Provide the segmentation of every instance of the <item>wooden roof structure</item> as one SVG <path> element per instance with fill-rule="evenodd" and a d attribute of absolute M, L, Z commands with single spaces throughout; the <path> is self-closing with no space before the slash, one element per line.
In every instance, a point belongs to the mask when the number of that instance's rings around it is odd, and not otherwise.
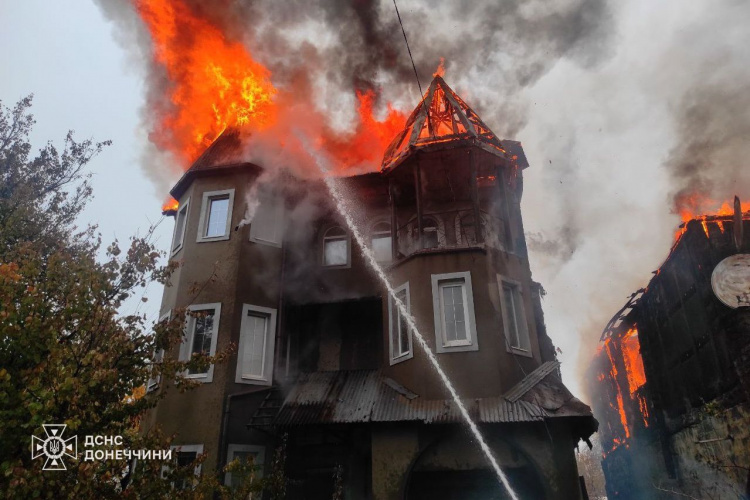
<path fill-rule="evenodd" d="M 435 76 L 419 104 L 408 118 L 404 129 L 394 139 L 386 151 L 382 163 L 382 171 L 394 168 L 413 152 L 418 149 L 455 141 L 468 140 L 488 151 L 502 157 L 506 157 L 506 152 L 500 140 L 471 108 L 454 92 L 440 76 Z"/>

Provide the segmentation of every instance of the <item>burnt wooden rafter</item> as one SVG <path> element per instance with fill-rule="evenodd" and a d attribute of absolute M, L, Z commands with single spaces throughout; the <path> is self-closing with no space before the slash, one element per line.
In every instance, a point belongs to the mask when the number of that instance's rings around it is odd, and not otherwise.
<path fill-rule="evenodd" d="M 506 157 L 506 151 L 498 138 L 470 107 L 450 88 L 440 76 L 436 76 L 418 105 L 407 120 L 404 130 L 396 136 L 384 155 L 382 169 L 387 170 L 394 167 L 401 162 L 415 150 L 458 140 L 470 140 L 496 155 Z"/>

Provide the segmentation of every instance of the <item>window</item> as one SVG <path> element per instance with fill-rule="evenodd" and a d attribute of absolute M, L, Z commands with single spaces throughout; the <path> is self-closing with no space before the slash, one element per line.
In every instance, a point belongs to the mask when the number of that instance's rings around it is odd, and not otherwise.
<path fill-rule="evenodd" d="M 271 385 L 273 372 L 273 358 L 275 338 L 276 317 L 277 311 L 273 309 L 244 304 L 240 329 L 240 337 L 235 381 L 239 383 L 263 385 Z"/>
<path fill-rule="evenodd" d="M 392 260 L 392 245 L 391 224 L 388 222 L 379 222 L 373 225 L 371 233 L 371 247 L 376 260 L 379 262 L 388 262 Z"/>
<path fill-rule="evenodd" d="M 161 376 L 162 375 L 158 374 L 149 378 L 146 388 L 147 392 L 151 392 L 158 389 L 161 380 Z M 160 349 L 154 352 L 152 359 L 152 365 L 156 363 L 161 363 L 163 359 L 164 355 L 164 349 Z M 169 311 L 161 316 L 158 321 L 159 324 L 163 324 L 167 323 L 170 319 L 171 315 L 171 311 Z M 153 369 L 151 366 L 149 369 L 151 372 Z"/>
<path fill-rule="evenodd" d="M 339 226 L 333 226 L 326 230 L 323 237 L 323 265 L 330 267 L 349 267 L 350 263 L 350 240 L 349 235 L 344 229 Z"/>
<path fill-rule="evenodd" d="M 469 271 L 444 274 L 432 275 L 432 290 L 437 352 L 457 352 L 478 350 L 471 278 Z"/>
<path fill-rule="evenodd" d="M 233 460 L 238 459 L 241 461 L 253 460 L 254 479 L 258 479 L 262 478 L 263 467 L 265 455 L 265 447 L 254 445 L 228 444 L 227 464 L 231 463 Z M 225 485 L 229 486 L 233 489 L 238 488 L 241 484 L 241 477 L 233 477 L 231 472 L 225 473 Z"/>
<path fill-rule="evenodd" d="M 234 196 L 234 189 L 209 192 L 203 193 L 203 200 L 199 225 L 198 242 L 217 241 L 229 239 L 230 229 Z"/>
<path fill-rule="evenodd" d="M 458 232 L 457 240 L 458 245 L 464 245 L 469 246 L 477 244 L 477 237 L 474 213 L 464 213 L 462 216 L 460 213 L 457 226 Z"/>
<path fill-rule="evenodd" d="M 413 358 L 412 340 L 411 333 L 404 317 L 401 313 L 392 297 L 389 297 L 389 335 L 390 351 L 391 355 L 390 360 L 391 365 Z M 410 301 L 409 284 L 408 282 L 395 289 L 395 296 L 403 303 L 406 308 L 407 312 L 410 312 Z"/>
<path fill-rule="evenodd" d="M 203 452 L 203 444 L 195 444 L 193 445 L 175 445 L 171 446 L 171 450 L 173 450 L 173 459 L 178 467 L 184 467 L 189 465 L 197 459 Z M 188 489 L 191 485 L 187 484 L 187 481 L 183 480 L 181 482 L 177 482 L 173 485 L 176 489 L 181 490 Z M 194 471 L 196 477 L 200 475 L 201 469 L 201 464 L 197 464 Z M 162 466 L 162 477 L 169 471 L 169 466 Z"/>
<path fill-rule="evenodd" d="M 508 352 L 532 356 L 526 316 L 524 311 L 523 298 L 521 291 L 521 287 L 519 282 L 498 276 L 498 285 L 501 293 L 502 309 L 502 315 Z"/>
<path fill-rule="evenodd" d="M 190 306 L 185 339 L 181 347 L 180 360 L 187 361 L 195 354 L 204 353 L 210 356 L 215 355 L 218 333 L 221 307 L 221 303 L 215 303 Z M 213 366 L 210 366 L 206 372 L 198 373 L 188 372 L 186 376 L 192 378 L 201 379 L 205 382 L 212 382 Z"/>
<path fill-rule="evenodd" d="M 175 226 L 171 249 L 171 255 L 175 254 L 183 247 L 184 238 L 187 222 L 189 198 L 184 204 L 180 205 L 175 218 Z"/>
<path fill-rule="evenodd" d="M 282 242 L 283 230 L 283 210 L 284 208 L 283 199 L 269 194 L 261 194 L 258 207 L 256 213 L 251 222 L 250 233 L 250 241 L 280 247 Z"/>
<path fill-rule="evenodd" d="M 422 228 L 424 236 L 423 241 L 423 248 L 427 249 L 432 248 L 437 248 L 439 245 L 438 229 L 438 225 L 433 218 L 424 218 L 423 221 L 423 228 Z"/>

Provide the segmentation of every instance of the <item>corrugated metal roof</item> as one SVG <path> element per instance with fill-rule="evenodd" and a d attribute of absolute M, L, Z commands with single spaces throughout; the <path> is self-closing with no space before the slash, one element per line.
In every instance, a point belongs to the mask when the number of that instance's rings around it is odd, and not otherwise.
<path fill-rule="evenodd" d="M 391 387 L 382 374 L 375 370 L 369 371 L 354 371 L 318 372 L 302 374 L 286 398 L 274 423 L 281 426 L 321 423 L 394 422 L 411 421 L 432 424 L 462 422 L 462 417 L 456 404 L 450 400 L 429 400 L 419 397 L 410 400 Z M 494 397 L 462 400 L 470 416 L 479 423 L 501 423 L 541 421 L 552 415 L 536 403 L 524 400 L 510 401 L 503 397 Z"/>
<path fill-rule="evenodd" d="M 496 398 L 486 398 L 479 401 L 479 421 L 485 423 L 522 422 L 542 421 L 548 415 L 542 408 L 532 403 L 524 401 L 510 402 L 501 397 Z"/>
<path fill-rule="evenodd" d="M 515 386 L 504 395 L 505 399 L 511 402 L 515 402 L 525 395 L 529 390 L 535 386 L 558 367 L 560 366 L 560 361 L 549 361 L 544 363 L 526 376 Z"/>

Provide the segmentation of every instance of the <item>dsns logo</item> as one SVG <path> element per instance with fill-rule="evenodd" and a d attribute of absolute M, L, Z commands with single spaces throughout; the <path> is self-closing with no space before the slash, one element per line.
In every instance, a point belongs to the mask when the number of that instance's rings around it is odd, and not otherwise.
<path fill-rule="evenodd" d="M 42 439 L 36 436 L 32 436 L 32 460 L 44 455 L 47 459 L 42 470 L 67 470 L 63 459 L 64 455 L 77 460 L 77 436 L 73 436 L 67 439 L 62 438 L 67 426 L 66 424 L 43 424 L 46 437 Z"/>

